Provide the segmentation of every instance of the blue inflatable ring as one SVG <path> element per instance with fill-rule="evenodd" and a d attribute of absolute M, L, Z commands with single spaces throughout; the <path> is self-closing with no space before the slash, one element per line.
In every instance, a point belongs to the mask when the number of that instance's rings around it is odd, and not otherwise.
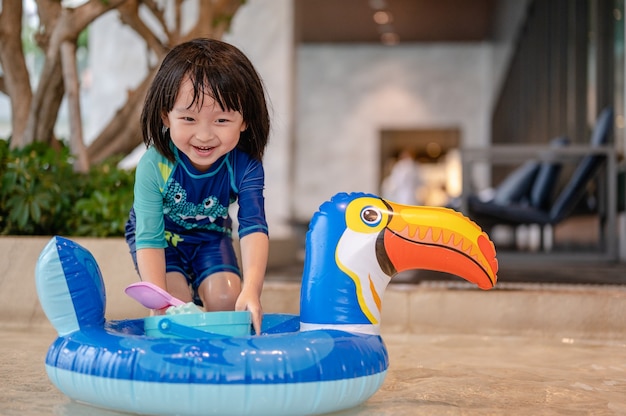
<path fill-rule="evenodd" d="M 105 321 L 105 289 L 101 273 L 91 253 L 73 241 L 54 236 L 41 253 L 36 268 L 36 287 L 43 310 L 59 335 L 50 347 L 45 362 L 47 374 L 54 385 L 70 398 L 96 406 L 125 412 L 160 415 L 287 415 L 327 413 L 355 406 L 370 398 L 382 385 L 388 366 L 387 350 L 379 334 L 380 300 L 384 288 L 392 276 L 406 268 L 431 267 L 431 261 L 415 259 L 422 250 L 431 251 L 435 245 L 450 259 L 458 259 L 467 273 L 461 276 L 487 289 L 495 284 L 497 266 L 492 245 L 475 225 L 455 212 L 441 209 L 442 221 L 451 219 L 472 225 L 462 235 L 437 245 L 429 232 L 407 238 L 407 214 L 402 219 L 397 212 L 416 208 L 397 205 L 368 194 L 338 194 L 314 215 L 307 238 L 307 254 L 303 279 L 300 315 L 265 314 L 262 334 L 239 337 L 215 336 L 192 339 L 146 337 L 142 319 Z M 393 254 L 390 248 L 398 245 L 410 250 L 411 256 Z M 417 209 L 415 221 L 432 222 L 432 211 L 420 217 Z M 363 267 L 371 268 L 362 282 Z M 371 252 L 364 251 L 365 243 L 371 244 Z"/>

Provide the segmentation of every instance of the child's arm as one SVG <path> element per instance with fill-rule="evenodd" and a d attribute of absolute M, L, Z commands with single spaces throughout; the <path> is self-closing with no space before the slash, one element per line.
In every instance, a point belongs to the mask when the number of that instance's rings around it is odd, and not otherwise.
<path fill-rule="evenodd" d="M 137 250 L 137 263 L 141 279 L 144 281 L 150 282 L 167 291 L 166 278 L 165 270 L 166 271 L 164 248 L 145 248 Z"/>
<path fill-rule="evenodd" d="M 236 302 L 235 310 L 247 310 L 251 312 L 253 326 L 257 334 L 261 334 L 261 324 L 263 313 L 260 299 L 264 281 L 269 251 L 269 239 L 266 233 L 256 232 L 244 236 L 240 241 L 243 273 L 243 281 L 242 290 Z"/>

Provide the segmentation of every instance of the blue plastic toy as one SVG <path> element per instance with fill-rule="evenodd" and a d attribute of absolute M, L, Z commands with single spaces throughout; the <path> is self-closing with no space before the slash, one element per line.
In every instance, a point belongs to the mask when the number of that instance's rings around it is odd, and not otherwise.
<path fill-rule="evenodd" d="M 327 413 L 356 406 L 371 397 L 382 385 L 388 368 L 388 355 L 379 331 L 383 293 L 390 279 L 399 272 L 410 269 L 429 269 L 456 274 L 487 290 L 496 283 L 497 263 L 493 244 L 479 227 L 458 213 L 444 208 L 402 206 L 368 194 L 342 193 L 325 202 L 312 219 L 306 242 L 306 255 L 301 295 L 300 315 L 265 314 L 261 335 L 232 336 L 216 335 L 194 338 L 154 337 L 145 335 L 143 319 L 105 321 L 105 289 L 100 270 L 93 257 L 86 249 L 65 238 L 53 237 L 41 254 L 36 267 L 36 287 L 43 309 L 59 336 L 49 348 L 45 363 L 49 379 L 69 398 L 96 406 L 120 411 L 156 415 L 287 415 Z"/>

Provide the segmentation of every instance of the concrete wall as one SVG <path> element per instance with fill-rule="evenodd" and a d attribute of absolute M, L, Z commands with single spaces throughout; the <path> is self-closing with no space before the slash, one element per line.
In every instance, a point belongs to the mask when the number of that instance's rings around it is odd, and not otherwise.
<path fill-rule="evenodd" d="M 35 266 L 42 250 L 49 241 L 50 237 L 0 237 L 0 252 L 4 253 L 0 261 L 0 325 L 32 326 L 47 322 L 38 300 L 35 287 Z M 106 288 L 107 303 L 106 318 L 111 319 L 125 319 L 145 316 L 148 311 L 132 299 L 125 295 L 124 290 L 127 286 L 139 280 L 125 242 L 122 238 L 70 238 L 91 252 L 100 267 Z M 276 288 L 264 294 L 263 304 L 272 305 L 272 311 L 297 313 L 299 305 L 299 296 L 285 296 L 280 284 L 275 284 Z M 285 247 L 285 242 L 277 241 L 272 243 L 268 265 L 270 270 L 284 265 L 286 261 L 291 261 L 295 255 L 293 245 Z"/>
<path fill-rule="evenodd" d="M 515 335 L 574 341 L 593 339 L 612 339 L 623 342 L 626 325 L 626 288 L 619 286 L 586 286 L 515 284 L 499 283 L 495 290 L 483 291 L 460 280 L 458 283 L 391 284 L 384 293 L 381 330 L 386 333 Z M 49 237 L 0 237 L 0 252 L 4 253 L 0 260 L 0 328 L 12 327 L 24 329 L 50 325 L 39 303 L 35 287 L 34 275 L 35 265 L 42 249 L 49 241 Z M 106 319 L 128 319 L 146 316 L 147 310 L 124 294 L 124 287 L 138 280 L 123 239 L 75 238 L 76 242 L 88 249 L 94 256 L 101 270 L 105 284 L 107 300 Z M 300 271 L 291 271 L 292 276 L 268 273 L 262 296 L 262 303 L 265 313 L 299 313 L 300 291 Z"/>
<path fill-rule="evenodd" d="M 490 136 L 489 125 L 489 109 L 493 86 L 491 61 L 492 47 L 488 44 L 446 44 L 401 45 L 392 47 L 373 45 L 344 46 L 330 45 L 299 45 L 297 59 L 297 102 L 295 148 L 295 183 L 293 189 L 294 216 L 301 221 L 308 218 L 325 199 L 337 192 L 363 191 L 377 193 L 380 176 L 380 134 L 382 129 L 460 128 L 462 147 L 488 145 Z"/>

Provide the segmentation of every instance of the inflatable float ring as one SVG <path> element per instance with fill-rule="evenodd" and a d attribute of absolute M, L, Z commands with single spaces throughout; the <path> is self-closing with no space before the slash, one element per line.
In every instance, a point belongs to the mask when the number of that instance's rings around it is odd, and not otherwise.
<path fill-rule="evenodd" d="M 493 244 L 476 224 L 454 211 L 443 208 L 398 205 L 369 194 L 342 192 L 323 204 L 312 219 L 306 240 L 306 253 L 301 292 L 300 315 L 265 314 L 261 335 L 203 337 L 199 334 L 181 338 L 147 336 L 143 319 L 105 321 L 105 290 L 101 272 L 91 253 L 73 241 L 54 236 L 43 250 L 36 265 L 36 287 L 43 310 L 59 335 L 50 347 L 45 360 L 46 371 L 53 384 L 72 399 L 111 410 L 156 415 L 287 415 L 328 413 L 356 406 L 371 397 L 382 385 L 388 368 L 388 354 L 379 332 L 381 306 L 384 290 L 391 278 L 399 272 L 410 269 L 429 269 L 455 274 L 487 290 L 496 283 L 497 264 Z"/>

